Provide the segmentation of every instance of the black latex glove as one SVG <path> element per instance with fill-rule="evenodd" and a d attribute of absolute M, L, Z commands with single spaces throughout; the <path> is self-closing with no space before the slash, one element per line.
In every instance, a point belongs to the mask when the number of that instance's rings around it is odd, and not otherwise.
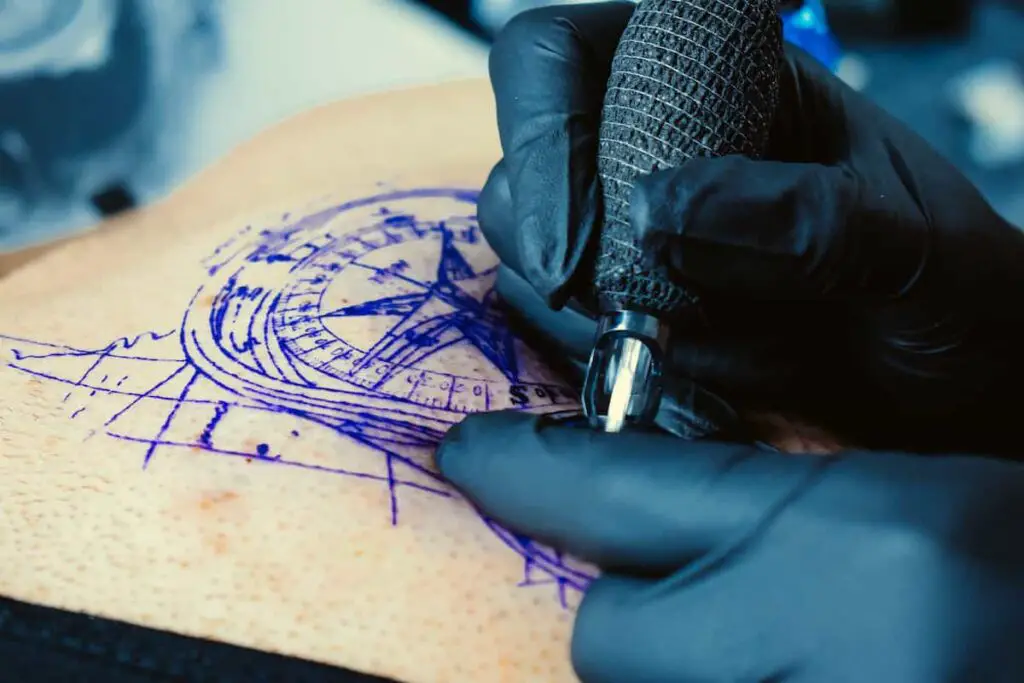
<path fill-rule="evenodd" d="M 837 456 L 799 456 L 769 453 L 745 446 L 638 433 L 605 434 L 549 422 L 535 416 L 507 412 L 471 416 L 450 431 L 437 454 L 439 469 L 489 516 L 515 530 L 599 564 L 608 571 L 586 592 L 576 618 L 571 650 L 573 664 L 584 683 L 674 683 L 747 682 L 826 683 L 994 683 L 1024 680 L 1024 496 L 1024 466 L 987 459 L 851 452 Z"/>
<path fill-rule="evenodd" d="M 1020 353 L 1024 346 L 1024 235 L 998 216 L 963 175 L 910 130 L 844 84 L 800 50 L 787 47 L 780 106 L 767 160 L 700 158 L 638 180 L 632 200 L 634 224 L 648 257 L 705 297 L 706 328 L 675 331 L 669 369 L 740 403 L 797 409 L 840 429 L 854 422 L 864 443 L 935 450 L 999 450 L 1016 419 L 1011 401 L 1022 379 Z M 480 225 L 507 267 L 530 284 L 510 297 L 511 274 L 506 272 L 499 290 L 531 319 L 588 289 L 586 263 L 602 213 L 595 160 L 600 111 L 613 51 L 634 5 L 613 2 L 545 8 L 520 15 L 498 37 L 489 60 L 504 158 L 491 175 L 480 200 Z M 555 317 L 544 330 L 579 366 L 589 351 L 593 333 Z M 565 316 L 581 318 L 580 306 Z"/>

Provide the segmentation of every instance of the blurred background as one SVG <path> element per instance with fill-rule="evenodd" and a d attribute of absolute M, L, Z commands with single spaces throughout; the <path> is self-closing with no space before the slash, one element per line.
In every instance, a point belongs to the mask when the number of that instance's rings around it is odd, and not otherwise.
<path fill-rule="evenodd" d="M 391 88 L 486 74 L 486 57 L 490 39 L 516 12 L 553 2 L 542 0 L 0 0 L 0 251 L 20 247 L 84 228 L 101 218 L 155 200 L 241 142 L 294 113 L 333 100 Z M 840 76 L 920 132 L 966 172 L 1005 216 L 1024 226 L 1024 0 L 804 0 L 793 1 L 789 37 L 809 41 Z M 826 16 L 833 34 L 821 35 L 821 22 Z"/>

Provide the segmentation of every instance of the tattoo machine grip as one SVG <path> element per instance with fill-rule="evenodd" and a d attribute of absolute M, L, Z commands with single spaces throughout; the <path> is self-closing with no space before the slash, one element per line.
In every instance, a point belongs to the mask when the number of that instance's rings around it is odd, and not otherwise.
<path fill-rule="evenodd" d="M 630 199 L 637 176 L 683 164 L 693 157 L 741 154 L 755 159 L 764 153 L 778 101 L 780 63 L 782 58 L 782 27 L 775 0 L 642 0 L 632 14 L 614 55 L 603 106 L 598 145 L 598 170 L 605 209 L 594 265 L 594 284 L 602 315 L 584 389 L 584 408 L 594 426 L 616 432 L 628 424 L 652 421 L 660 399 L 660 365 L 667 341 L 667 321 L 698 302 L 694 294 L 645 264 L 630 222 Z"/>

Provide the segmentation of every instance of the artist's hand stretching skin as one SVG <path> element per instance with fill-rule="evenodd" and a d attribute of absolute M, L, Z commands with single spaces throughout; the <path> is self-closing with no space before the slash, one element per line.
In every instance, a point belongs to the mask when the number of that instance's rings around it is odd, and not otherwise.
<path fill-rule="evenodd" d="M 841 450 L 829 456 L 770 453 L 752 446 L 681 439 L 643 432 L 604 434 L 549 419 L 501 412 L 470 417 L 450 431 L 437 454 L 440 470 L 484 511 L 514 529 L 594 562 L 606 571 L 586 593 L 575 623 L 571 658 L 585 683 L 689 681 L 785 681 L 793 683 L 876 681 L 1017 681 L 1024 675 L 1024 657 L 1014 635 L 1024 630 L 1024 470 L 1019 464 L 969 457 Z M 1019 369 L 1020 325 L 1020 236 L 979 198 L 976 191 L 922 142 L 803 57 L 790 54 L 783 109 L 774 142 L 777 161 L 698 160 L 639 182 L 633 198 L 635 224 L 651 256 L 708 292 L 710 328 L 685 335 L 672 352 L 673 371 L 691 375 L 728 395 L 786 405 L 813 385 L 812 401 L 852 406 L 868 428 L 883 409 L 911 443 L 940 446 L 926 431 L 975 438 L 980 448 L 1020 453 L 1019 439 L 1001 443 L 985 430 L 1003 427 Z M 498 40 L 490 60 L 505 158 L 491 175 L 481 202 L 481 224 L 504 261 L 500 291 L 546 343 L 578 368 L 592 339 L 593 322 L 584 310 L 554 311 L 580 283 L 575 277 L 599 211 L 594 159 L 601 97 L 611 55 L 632 5 L 607 3 L 554 8 L 523 15 Z M 822 336 L 836 346 L 818 348 Z"/>
<path fill-rule="evenodd" d="M 441 471 L 484 510 L 512 528 L 597 563 L 606 570 L 585 595 L 577 615 L 572 644 L 573 664 L 584 683 L 784 681 L 788 683 L 855 683 L 877 681 L 906 683 L 1013 682 L 1024 678 L 1024 653 L 1018 640 L 1024 624 L 1024 469 L 1018 464 L 973 457 L 947 457 L 847 451 L 837 455 L 797 455 L 765 452 L 744 445 L 686 441 L 666 435 L 600 434 L 525 415 L 496 413 L 470 417 L 451 431 L 437 454 Z"/>
<path fill-rule="evenodd" d="M 648 257 L 703 295 L 707 327 L 677 331 L 671 352 L 670 372 L 686 375 L 740 405 L 794 408 L 844 428 L 854 427 L 867 444 L 922 449 L 1001 449 L 1014 446 L 1016 404 L 1009 400 L 1024 379 L 1024 276 L 1024 235 L 998 216 L 970 183 L 923 140 L 797 49 L 787 50 L 780 102 L 766 160 L 700 158 L 638 180 L 632 200 L 634 226 Z M 531 304 L 527 286 L 511 297 L 531 314 L 546 303 L 557 309 L 588 284 L 587 253 L 602 214 L 596 170 L 598 129 L 604 91 L 616 43 L 635 5 L 613 2 L 546 8 L 519 15 L 497 39 L 489 60 L 504 158 L 491 175 L 481 200 L 481 224 L 509 270 L 528 281 L 537 294 Z M 592 336 L 576 321 L 574 335 L 565 333 L 578 311 L 549 319 L 545 328 L 577 362 L 585 362 Z"/>
<path fill-rule="evenodd" d="M 0 595 L 317 660 L 419 683 L 460 681 L 553 683 L 573 681 L 567 650 L 572 611 L 589 568 L 550 556 L 530 555 L 540 549 L 490 526 L 435 473 L 431 456 L 436 439 L 465 410 L 524 404 L 546 410 L 577 405 L 547 370 L 479 303 L 497 260 L 474 228 L 472 195 L 443 188 L 480 188 L 499 153 L 488 87 L 483 82 L 368 98 L 316 110 L 254 139 L 165 201 L 114 220 L 102 229 L 59 245 L 0 258 L 0 568 Z M 389 197 L 315 220 L 318 209 L 402 188 L 441 188 L 441 192 Z M 400 350 L 416 372 L 400 369 L 384 383 L 380 359 Z M 378 342 L 407 313 L 426 324 L 403 327 L 390 348 Z M 410 482 L 390 494 L 389 477 Z M 379 360 L 357 368 L 352 363 L 369 355 Z M 444 240 L 453 248 L 440 269 Z"/>

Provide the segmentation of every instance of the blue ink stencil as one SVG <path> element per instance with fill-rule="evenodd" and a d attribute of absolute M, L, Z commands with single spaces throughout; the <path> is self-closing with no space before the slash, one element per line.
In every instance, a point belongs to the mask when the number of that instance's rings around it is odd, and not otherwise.
<path fill-rule="evenodd" d="M 427 189 L 393 192 L 350 202 L 304 216 L 283 215 L 280 224 L 267 227 L 247 226 L 202 262 L 209 279 L 193 296 L 178 330 L 119 339 L 101 349 L 80 349 L 3 336 L 14 350 L 9 366 L 41 378 L 66 384 L 68 417 L 81 422 L 99 413 L 103 422 L 92 427 L 110 437 L 139 444 L 144 467 L 151 467 L 155 455 L 184 450 L 338 475 L 387 487 L 392 524 L 400 523 L 400 499 L 406 495 L 453 496 L 432 467 L 432 452 L 447 429 L 471 412 L 505 409 L 542 409 L 553 412 L 576 405 L 576 395 L 556 376 L 531 367 L 529 382 L 522 377 L 523 346 L 512 335 L 496 304 L 493 284 L 496 262 L 478 231 L 475 190 Z M 553 585 L 563 606 L 592 579 L 589 569 L 483 518 L 483 523 L 525 562 L 523 585 Z M 302 440 L 324 430 L 365 447 L 350 462 L 312 459 Z M 305 421 L 307 428 L 295 429 L 295 417 Z"/>

